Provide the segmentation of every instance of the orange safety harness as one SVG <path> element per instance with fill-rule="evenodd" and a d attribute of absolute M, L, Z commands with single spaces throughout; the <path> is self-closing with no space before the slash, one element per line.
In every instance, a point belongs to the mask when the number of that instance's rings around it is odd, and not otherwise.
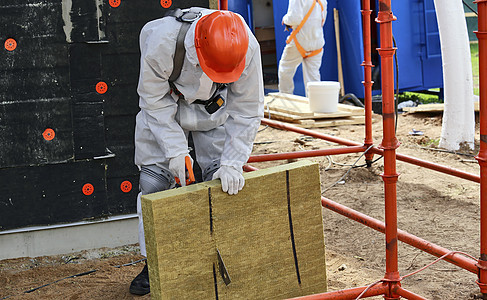
<path fill-rule="evenodd" d="M 288 45 L 293 39 L 295 42 L 295 44 L 302 57 L 305 58 L 311 57 L 320 53 L 323 49 L 324 48 L 322 48 L 312 51 L 307 52 L 299 43 L 296 37 L 297 34 L 301 29 L 311 14 L 317 2 L 321 6 L 321 10 L 323 13 L 324 9 L 323 5 L 320 0 L 314 0 L 309 11 L 307 13 L 301 22 L 296 29 L 294 29 L 287 39 L 286 42 Z"/>

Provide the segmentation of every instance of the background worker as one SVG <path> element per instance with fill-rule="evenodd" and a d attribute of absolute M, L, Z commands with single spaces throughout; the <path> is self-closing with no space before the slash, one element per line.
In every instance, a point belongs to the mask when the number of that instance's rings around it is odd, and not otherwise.
<path fill-rule="evenodd" d="M 146 255 L 140 196 L 175 187 L 174 177 L 185 178 L 185 158 L 189 155 L 188 134 L 192 135 L 196 160 L 201 167 L 203 181 L 220 178 L 223 191 L 231 195 L 238 193 L 244 186 L 242 168 L 248 159 L 263 113 L 263 102 L 264 94 L 260 46 L 241 16 L 231 12 L 192 8 L 147 23 L 142 30 L 140 36 L 141 62 L 138 89 L 140 110 L 136 119 L 135 142 L 135 163 L 140 169 L 140 192 L 137 201 L 137 209 L 139 217 L 139 241 L 142 256 Z M 130 284 L 130 293 L 142 295 L 150 292 L 148 271 L 146 266 Z M 173 72 L 178 72 L 177 59 L 172 56 L 184 53 L 179 75 L 174 81 Z M 184 24 L 189 25 L 187 32 L 178 39 Z M 182 186 L 186 182 L 180 179 Z"/>
<path fill-rule="evenodd" d="M 322 61 L 324 42 L 323 26 L 325 22 L 327 13 L 327 0 L 290 0 L 287 13 L 282 17 L 282 24 L 286 26 L 286 30 L 293 29 L 288 38 L 280 60 L 278 74 L 278 86 L 279 92 L 293 94 L 294 90 L 294 85 L 293 78 L 298 67 L 302 62 L 303 68 L 303 76 L 305 89 L 309 81 L 320 81 L 320 69 Z"/>

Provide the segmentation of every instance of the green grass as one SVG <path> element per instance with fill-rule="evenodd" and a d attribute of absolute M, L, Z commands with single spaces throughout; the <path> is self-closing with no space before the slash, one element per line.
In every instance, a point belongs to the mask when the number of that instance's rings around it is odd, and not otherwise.
<path fill-rule="evenodd" d="M 427 139 L 421 143 L 424 147 L 430 147 L 437 148 L 439 146 L 440 138 L 436 138 L 438 139 Z"/>
<path fill-rule="evenodd" d="M 478 43 L 471 43 L 470 46 L 471 55 L 472 67 L 473 78 L 474 88 L 474 93 L 475 95 L 479 95 L 479 64 L 478 47 Z"/>
<path fill-rule="evenodd" d="M 442 102 L 440 101 L 438 96 L 434 95 L 412 92 L 405 92 L 399 95 L 398 103 L 411 100 L 417 103 L 426 104 L 433 103 L 437 103 Z"/>

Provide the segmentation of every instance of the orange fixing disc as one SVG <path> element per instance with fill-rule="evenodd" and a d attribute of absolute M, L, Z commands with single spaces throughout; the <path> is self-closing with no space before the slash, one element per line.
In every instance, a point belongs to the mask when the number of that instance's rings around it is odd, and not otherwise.
<path fill-rule="evenodd" d="M 161 2 L 160 2 L 162 7 L 167 8 L 171 7 L 172 3 L 172 0 L 161 0 Z"/>
<path fill-rule="evenodd" d="M 101 81 L 96 84 L 96 90 L 99 94 L 103 94 L 107 91 L 108 87 L 106 83 Z"/>
<path fill-rule="evenodd" d="M 88 183 L 87 183 L 83 186 L 82 190 L 83 194 L 88 196 L 92 194 L 94 192 L 94 188 L 92 184 Z"/>
<path fill-rule="evenodd" d="M 49 128 L 48 128 L 42 133 L 44 134 L 42 134 L 45 140 L 49 141 L 53 139 L 54 139 L 55 135 L 55 133 L 53 129 Z"/>
<path fill-rule="evenodd" d="M 131 191 L 132 189 L 132 183 L 129 181 L 123 181 L 121 184 L 120 189 L 121 187 L 122 192 L 127 193 Z"/>
<path fill-rule="evenodd" d="M 6 40 L 4 45 L 6 50 L 11 51 L 15 50 L 17 46 L 17 41 L 12 38 L 10 38 Z"/>
<path fill-rule="evenodd" d="M 121 4 L 121 0 L 109 0 L 109 2 L 110 6 L 115 8 L 119 6 Z"/>

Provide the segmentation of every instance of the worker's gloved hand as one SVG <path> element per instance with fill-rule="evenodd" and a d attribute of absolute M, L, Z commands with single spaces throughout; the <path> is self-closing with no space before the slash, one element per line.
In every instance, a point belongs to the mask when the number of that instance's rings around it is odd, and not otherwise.
<path fill-rule="evenodd" d="M 218 178 L 221 180 L 223 192 L 228 192 L 229 195 L 233 195 L 238 193 L 243 187 L 245 183 L 244 177 L 242 176 L 242 172 L 231 166 L 227 166 L 223 165 L 213 174 L 213 180 Z"/>
<path fill-rule="evenodd" d="M 185 157 L 190 155 L 186 153 L 187 154 L 181 154 L 169 160 L 169 169 L 175 177 L 178 177 L 180 182 L 181 186 L 185 186 L 186 184 L 186 174 Z M 193 164 L 193 160 L 191 158 L 191 165 Z"/>

